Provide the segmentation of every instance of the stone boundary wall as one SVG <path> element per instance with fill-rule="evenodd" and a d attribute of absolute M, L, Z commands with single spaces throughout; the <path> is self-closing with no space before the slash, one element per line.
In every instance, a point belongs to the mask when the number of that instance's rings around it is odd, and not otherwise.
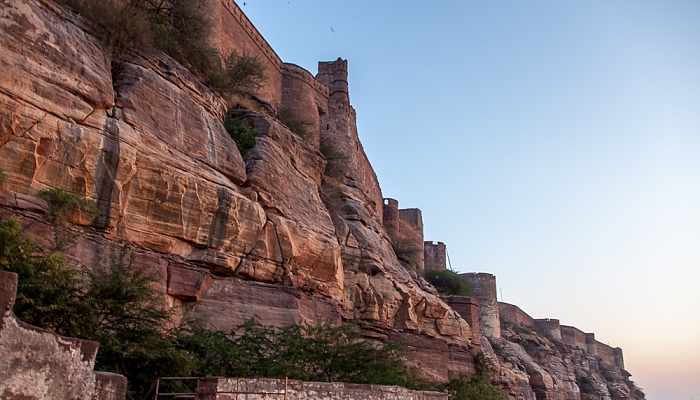
<path fill-rule="evenodd" d="M 562 341 L 569 345 L 580 349 L 587 350 L 586 341 L 586 334 L 582 331 L 572 326 L 560 325 Z"/>
<path fill-rule="evenodd" d="M 0 271 L 0 309 L 3 313 L 0 322 L 0 377 L 0 399 L 7 400 L 52 399 L 91 400 L 124 400 L 126 393 L 126 378 L 120 375 L 93 371 L 98 346 L 97 342 L 66 337 L 29 325 L 17 320 L 12 311 L 16 295 L 18 277 L 15 273 Z"/>
<path fill-rule="evenodd" d="M 361 384 L 309 382 L 293 380 L 260 378 L 256 379 L 232 378 L 219 378 L 213 377 L 201 379 L 197 390 L 196 400 L 276 400 L 339 399 L 348 400 L 447 400 L 449 396 L 445 393 L 423 391 L 414 391 L 399 387 Z"/>
<path fill-rule="evenodd" d="M 535 320 L 521 309 L 517 306 L 508 303 L 502 302 L 498 302 L 498 306 L 500 317 L 512 320 L 521 325 L 533 328 L 535 327 Z"/>

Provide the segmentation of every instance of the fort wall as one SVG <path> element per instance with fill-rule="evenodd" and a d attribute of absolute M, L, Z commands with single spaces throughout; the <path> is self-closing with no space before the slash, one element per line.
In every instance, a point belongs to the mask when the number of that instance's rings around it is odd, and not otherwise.
<path fill-rule="evenodd" d="M 496 282 L 496 276 L 486 273 L 464 273 L 460 275 L 468 281 L 470 285 L 472 296 L 477 300 L 478 304 L 480 327 L 485 336 L 492 338 L 501 338 L 500 317 L 497 299 Z"/>
<path fill-rule="evenodd" d="M 498 306 L 500 317 L 505 320 L 509 320 L 522 326 L 533 328 L 549 339 L 554 340 L 560 340 L 566 344 L 579 349 L 585 350 L 589 353 L 600 357 L 602 362 L 609 365 L 614 365 L 624 370 L 624 360 L 621 348 L 613 348 L 606 344 L 596 341 L 594 333 L 586 333 L 574 327 L 565 325 L 560 325 L 560 320 L 547 318 L 541 319 L 534 319 L 517 306 L 502 302 L 498 302 Z"/>
<path fill-rule="evenodd" d="M 447 296 L 442 299 L 465 320 L 469 325 L 471 329 L 471 335 L 472 333 L 471 341 L 473 348 L 473 353 L 476 354 L 479 350 L 481 346 L 481 330 L 479 320 L 479 314 L 478 303 L 474 298 L 462 296 Z"/>
<path fill-rule="evenodd" d="M 435 243 L 431 241 L 424 241 L 424 267 L 425 271 L 432 270 L 443 271 L 447 269 L 446 254 L 446 245 L 442 242 Z"/>
<path fill-rule="evenodd" d="M 551 319 L 547 318 L 545 319 L 538 319 L 534 320 L 535 324 L 535 328 L 545 336 L 550 339 L 561 340 L 560 320 L 556 319 Z"/>
<path fill-rule="evenodd" d="M 210 15 L 214 16 L 212 23 L 213 33 L 213 46 L 223 55 L 229 55 L 233 49 L 241 54 L 245 54 L 257 57 L 264 64 L 266 80 L 261 90 L 256 97 L 270 108 L 274 114 L 278 111 L 282 102 L 283 70 L 282 62 L 280 58 L 256 28 L 233 0 L 210 0 L 209 6 L 212 10 Z"/>
<path fill-rule="evenodd" d="M 346 60 L 339 58 L 334 61 L 318 63 L 318 72 L 316 79 L 327 86 L 329 91 L 328 112 L 320 116 L 320 145 L 321 151 L 327 154 L 333 153 L 336 160 L 330 160 L 327 169 L 327 174 L 333 177 L 354 182 L 353 186 L 358 187 L 369 200 L 380 221 L 382 220 L 383 208 L 382 195 L 378 180 L 361 143 L 357 132 L 356 113 L 350 103 L 347 87 L 348 64 Z"/>
<path fill-rule="evenodd" d="M 535 320 L 530 316 L 518 307 L 514 305 L 507 303 L 502 302 L 498 302 L 498 306 L 500 318 L 512 320 L 513 321 L 520 325 L 532 328 L 536 327 L 535 326 Z"/>
<path fill-rule="evenodd" d="M 301 138 L 318 151 L 320 145 L 321 115 L 328 114 L 328 102 L 329 98 L 328 87 L 319 81 L 308 71 L 294 64 L 284 63 L 283 67 L 282 104 L 279 112 L 281 121 L 286 123 L 285 119 L 291 119 L 296 125 L 302 125 L 306 134 Z"/>
<path fill-rule="evenodd" d="M 587 350 L 586 341 L 586 336 L 584 332 L 576 328 L 571 326 L 561 325 L 560 327 L 562 340 L 564 343 L 579 349 Z"/>
<path fill-rule="evenodd" d="M 404 209 L 398 209 L 398 200 L 387 198 L 383 200 L 383 225 L 399 258 L 412 266 L 417 274 L 424 275 L 424 251 L 423 228 L 422 215 L 420 210 L 416 208 Z"/>

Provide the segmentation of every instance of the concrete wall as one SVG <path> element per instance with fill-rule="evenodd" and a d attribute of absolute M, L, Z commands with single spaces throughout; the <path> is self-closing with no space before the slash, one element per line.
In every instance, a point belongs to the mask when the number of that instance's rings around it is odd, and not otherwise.
<path fill-rule="evenodd" d="M 469 282 L 472 295 L 477 301 L 479 305 L 479 311 L 480 327 L 485 336 L 492 338 L 501 338 L 500 321 L 500 317 L 497 299 L 496 278 L 494 275 L 486 273 L 464 273 L 459 275 L 463 277 Z"/>
<path fill-rule="evenodd" d="M 117 374 L 93 373 L 94 362 L 98 346 L 96 342 L 64 337 L 18 321 L 12 312 L 16 294 L 18 278 L 14 273 L 0 271 L 0 309 L 3 313 L 0 322 L 0 399 L 7 400 L 58 399 L 83 400 L 121 400 L 125 398 L 126 388 L 126 378 Z"/>
<path fill-rule="evenodd" d="M 196 400 L 268 400 L 272 399 L 299 400 L 313 399 L 318 400 L 436 400 L 447 400 L 448 396 L 444 393 L 421 391 L 412 391 L 404 388 L 393 386 L 335 383 L 304 382 L 295 380 L 275 379 L 211 378 L 204 378 L 199 382 Z M 248 394 L 235 394 L 237 392 Z"/>
<path fill-rule="evenodd" d="M 424 241 L 424 267 L 425 271 L 432 270 L 442 271 L 447 269 L 446 249 L 446 245 L 442 242 L 435 243 L 431 241 Z"/>
<path fill-rule="evenodd" d="M 514 305 L 507 303 L 502 302 L 498 302 L 498 306 L 500 318 L 504 319 L 508 319 L 513 321 L 520 325 L 532 328 L 536 327 L 535 326 L 535 320 L 530 316 L 518 307 Z"/>

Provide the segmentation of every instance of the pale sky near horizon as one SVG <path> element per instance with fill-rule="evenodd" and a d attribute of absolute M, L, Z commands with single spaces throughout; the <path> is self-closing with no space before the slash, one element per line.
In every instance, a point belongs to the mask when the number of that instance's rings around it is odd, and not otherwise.
<path fill-rule="evenodd" d="M 401 208 L 416 207 L 422 209 L 426 240 L 446 242 L 452 267 L 459 272 L 481 271 L 495 274 L 504 301 L 515 304 L 535 318 L 554 318 L 596 335 L 597 340 L 623 349 L 627 368 L 651 400 L 700 400 L 700 87 L 700 1 L 601 1 L 573 2 L 547 1 L 397 1 L 257 0 L 238 3 L 281 58 L 316 73 L 318 61 L 349 59 L 350 99 L 357 112 L 359 134 L 386 197 L 396 198 Z"/>

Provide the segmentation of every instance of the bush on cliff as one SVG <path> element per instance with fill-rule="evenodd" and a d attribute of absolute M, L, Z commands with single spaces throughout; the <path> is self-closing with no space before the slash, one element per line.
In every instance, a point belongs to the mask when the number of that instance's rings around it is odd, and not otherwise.
<path fill-rule="evenodd" d="M 429 270 L 425 272 L 425 279 L 432 285 L 433 285 L 440 294 L 450 296 L 468 296 L 470 293 L 470 288 L 468 282 L 458 274 L 449 270 Z"/>
<path fill-rule="evenodd" d="M 241 156 L 245 156 L 249 150 L 253 148 L 256 142 L 254 132 L 244 119 L 234 117 L 226 116 L 224 120 L 224 127 L 236 144 Z"/>
<path fill-rule="evenodd" d="M 255 94 L 265 81 L 264 66 L 257 57 L 233 52 L 223 58 L 211 45 L 211 12 L 207 0 L 56 0 L 81 14 L 90 22 L 95 35 L 102 39 L 109 47 L 113 60 L 113 73 L 120 71 L 123 58 L 130 53 L 147 52 L 155 48 L 165 52 L 224 96 L 235 94 Z"/>

